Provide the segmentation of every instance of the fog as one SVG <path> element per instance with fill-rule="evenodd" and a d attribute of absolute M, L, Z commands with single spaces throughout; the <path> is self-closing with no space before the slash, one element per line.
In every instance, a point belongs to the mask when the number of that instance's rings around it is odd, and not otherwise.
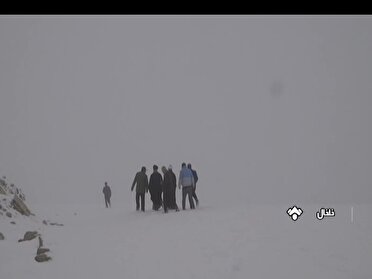
<path fill-rule="evenodd" d="M 0 173 L 22 188 L 28 198 L 36 202 L 67 203 L 101 202 L 101 190 L 105 181 L 111 185 L 115 200 L 126 202 L 135 198 L 129 190 L 135 174 L 143 164 L 151 174 L 153 164 L 164 165 L 172 164 L 177 176 L 182 162 L 192 163 L 199 176 L 198 189 L 202 202 L 216 205 L 231 202 L 255 203 L 302 202 L 362 203 L 371 201 L 372 161 L 372 109 L 372 82 L 372 18 L 368 16 L 133 16 L 0 16 Z"/>

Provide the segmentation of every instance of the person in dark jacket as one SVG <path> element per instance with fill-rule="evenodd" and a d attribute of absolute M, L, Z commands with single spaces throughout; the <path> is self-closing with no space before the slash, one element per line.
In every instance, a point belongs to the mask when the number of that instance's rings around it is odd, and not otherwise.
<path fill-rule="evenodd" d="M 152 186 L 151 188 L 151 175 L 150 178 L 148 190 L 150 194 L 150 198 L 153 203 L 153 208 L 154 210 L 154 205 L 156 200 L 155 196 L 155 192 L 153 188 Z"/>
<path fill-rule="evenodd" d="M 148 191 L 148 178 L 146 174 L 146 169 L 143 165 L 140 172 L 137 172 L 132 184 L 131 191 L 133 191 L 135 184 L 136 186 L 136 210 L 138 211 L 140 208 L 140 199 L 141 201 L 141 209 L 144 213 L 145 209 L 145 195 Z"/>
<path fill-rule="evenodd" d="M 163 201 L 163 205 L 164 213 L 166 213 L 168 212 L 169 200 L 169 186 L 166 180 L 166 176 L 167 170 L 165 166 L 162 166 L 161 171 L 162 169 L 163 175 L 163 180 L 162 185 Z"/>
<path fill-rule="evenodd" d="M 196 193 L 196 184 L 198 180 L 198 177 L 197 173 L 193 168 L 192 170 L 192 166 L 190 163 L 186 166 L 192 171 L 192 173 L 194 177 L 194 186 L 192 196 L 195 200 L 196 204 L 197 207 L 199 205 L 199 201 L 197 196 Z"/>
<path fill-rule="evenodd" d="M 106 208 L 111 207 L 110 199 L 111 197 L 111 190 L 107 183 L 108 182 L 105 182 L 105 186 L 103 188 L 103 193 L 104 195 Z"/>
<path fill-rule="evenodd" d="M 167 213 L 169 208 L 177 211 L 179 211 L 178 204 L 177 206 L 176 199 L 176 177 L 172 169 L 172 165 L 169 165 L 168 170 L 163 166 L 162 169 L 164 175 L 163 184 L 163 204 L 164 212 Z"/>
<path fill-rule="evenodd" d="M 150 177 L 149 184 L 149 190 L 153 204 L 153 210 L 157 211 L 162 205 L 162 196 L 161 198 L 162 192 L 162 185 L 163 179 L 161 175 L 158 171 L 158 166 L 154 164 L 153 168 L 153 172 Z"/>

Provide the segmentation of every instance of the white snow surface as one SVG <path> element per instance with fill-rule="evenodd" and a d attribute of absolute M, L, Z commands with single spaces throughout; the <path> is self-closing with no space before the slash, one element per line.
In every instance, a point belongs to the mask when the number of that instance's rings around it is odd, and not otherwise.
<path fill-rule="evenodd" d="M 146 196 L 146 212 L 136 212 L 131 201 L 125 204 L 117 201 L 107 210 L 102 203 L 82 204 L 34 205 L 32 209 L 36 216 L 27 217 L 19 215 L 11 219 L 0 215 L 0 230 L 5 236 L 5 240 L 0 241 L 0 278 L 164 278 L 310 278 L 360 279 L 371 278 L 372 239 L 370 215 L 372 211 L 372 206 L 365 204 L 353 205 L 354 217 L 351 221 L 351 206 L 339 204 L 332 205 L 336 213 L 336 217 L 320 220 L 315 219 L 315 212 L 324 205 L 309 204 L 299 205 L 305 213 L 294 223 L 285 213 L 290 205 L 248 204 L 241 203 L 226 205 L 202 202 L 196 210 L 190 210 L 187 206 L 185 211 L 164 213 L 152 211 L 149 197 Z M 44 246 L 50 249 L 51 262 L 39 263 L 34 260 L 38 244 L 38 239 L 17 243 L 27 230 L 36 230 L 42 235 Z M 65 226 L 43 225 L 42 220 L 61 223 Z M 9 224 L 12 219 L 17 224 Z"/>
<path fill-rule="evenodd" d="M 12 218 L 0 213 L 0 231 L 6 238 L 0 241 L 0 279 L 101 279 L 105 278 L 146 279 L 220 279 L 372 279 L 372 259 L 372 147 L 372 82 L 372 16 L 238 16 L 150 16 L 63 16 L 0 16 L 0 174 L 24 190 L 27 205 L 35 215 L 28 217 L 14 213 Z M 165 213 L 152 211 L 148 194 L 145 213 L 135 211 L 134 194 L 129 191 L 136 173 L 144 166 L 151 172 L 153 164 L 164 166 L 172 165 L 177 176 L 182 162 L 192 163 L 199 176 L 197 192 L 200 198 L 200 207 L 195 210 Z M 38 240 L 18 242 L 26 231 L 39 231 L 53 260 L 43 263 L 34 261 Z M 112 209 L 104 208 L 102 188 L 106 180 L 112 189 Z M 335 209 L 335 218 L 316 219 L 316 212 L 322 207 Z M 293 222 L 285 212 L 294 205 L 300 206 L 304 214 Z M 44 225 L 43 220 L 60 223 L 65 226 Z M 180 207 L 180 190 L 176 199 Z"/>

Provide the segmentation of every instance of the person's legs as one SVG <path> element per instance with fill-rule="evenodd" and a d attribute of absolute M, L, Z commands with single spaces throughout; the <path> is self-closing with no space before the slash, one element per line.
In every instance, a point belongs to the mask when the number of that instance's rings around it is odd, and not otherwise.
<path fill-rule="evenodd" d="M 154 198 L 153 202 L 154 202 L 153 208 L 156 212 L 160 207 L 160 202 L 159 195 L 157 187 L 155 190 L 154 188 Z"/>
<path fill-rule="evenodd" d="M 184 186 L 182 189 L 182 209 L 185 210 L 185 205 L 186 199 L 185 201 L 187 192 Z"/>
<path fill-rule="evenodd" d="M 174 203 L 174 208 L 176 211 L 180 211 L 179 210 L 177 203 Z"/>
<path fill-rule="evenodd" d="M 199 202 L 197 195 L 196 194 L 196 187 L 194 188 L 193 189 L 192 197 L 195 199 L 196 205 L 197 207 Z"/>
<path fill-rule="evenodd" d="M 157 195 L 158 209 L 162 206 L 162 191 L 160 187 L 159 188 L 157 192 Z"/>
<path fill-rule="evenodd" d="M 110 208 L 111 208 L 110 196 L 107 201 L 108 201 L 108 204 Z"/>
<path fill-rule="evenodd" d="M 195 209 L 195 207 L 192 195 L 193 193 L 193 187 L 191 186 L 189 187 L 188 187 L 187 191 L 188 197 L 189 199 L 190 209 Z"/>
<path fill-rule="evenodd" d="M 170 186 L 169 188 L 168 199 L 168 208 L 170 209 L 174 209 L 174 207 L 173 196 L 175 195 L 175 191 L 173 187 L 174 186 Z"/>
<path fill-rule="evenodd" d="M 179 211 L 178 204 L 177 206 L 176 199 L 176 188 L 174 188 L 172 192 L 172 199 L 171 197 L 172 203 L 172 209 L 176 209 L 174 210 Z"/>
<path fill-rule="evenodd" d="M 108 206 L 108 202 L 106 197 L 105 196 L 105 201 L 106 209 Z"/>
<path fill-rule="evenodd" d="M 136 193 L 136 209 L 137 211 L 141 208 L 140 207 L 139 201 L 140 195 L 139 193 Z"/>
<path fill-rule="evenodd" d="M 144 211 L 145 211 L 145 194 L 143 194 L 145 193 L 141 194 L 141 210 Z"/>
<path fill-rule="evenodd" d="M 152 209 L 155 210 L 156 205 L 155 196 L 153 188 L 149 188 L 150 198 L 151 202 L 152 200 L 153 206 L 152 204 Z"/>
<path fill-rule="evenodd" d="M 178 210 L 178 208 L 176 200 L 176 188 L 174 188 L 173 191 L 172 199 L 172 203 L 175 209 Z"/>
<path fill-rule="evenodd" d="M 167 213 L 168 211 L 168 203 L 167 205 L 168 199 L 168 194 L 165 190 L 163 193 L 163 205 L 164 213 Z"/>
<path fill-rule="evenodd" d="M 165 202 L 164 199 L 163 189 L 161 187 L 158 191 L 158 202 L 159 208 L 163 206 L 164 202 Z"/>

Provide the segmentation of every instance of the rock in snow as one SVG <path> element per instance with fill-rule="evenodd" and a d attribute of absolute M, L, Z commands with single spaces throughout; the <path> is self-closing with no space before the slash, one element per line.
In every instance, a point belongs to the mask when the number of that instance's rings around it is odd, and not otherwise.
<path fill-rule="evenodd" d="M 45 262 L 51 260 L 52 258 L 48 256 L 44 253 L 40 254 L 39 254 L 35 256 L 35 260 L 38 262 Z"/>
<path fill-rule="evenodd" d="M 27 241 L 31 240 L 35 238 L 39 235 L 37 231 L 27 231 L 24 236 L 24 238 L 19 240 L 18 242 Z"/>

